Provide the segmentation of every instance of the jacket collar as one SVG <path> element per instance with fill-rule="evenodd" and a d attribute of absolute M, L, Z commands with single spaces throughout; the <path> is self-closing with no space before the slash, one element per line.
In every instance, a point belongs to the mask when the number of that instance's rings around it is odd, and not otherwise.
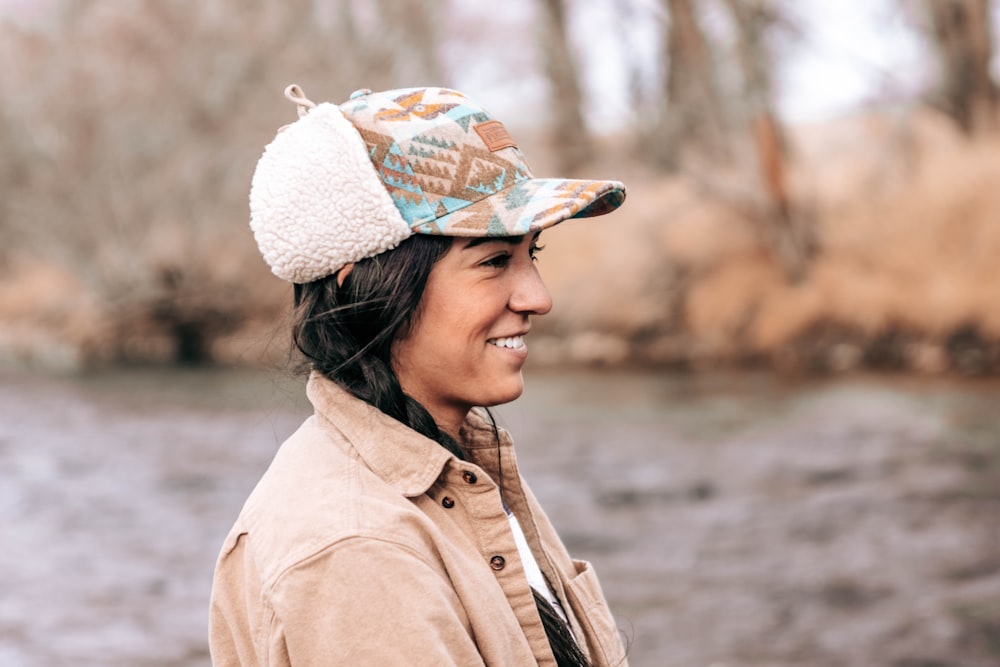
<path fill-rule="evenodd" d="M 420 434 L 351 394 L 322 374 L 313 371 L 307 385 L 307 394 L 322 428 L 338 430 L 355 450 L 370 470 L 406 497 L 417 497 L 427 492 L 440 476 L 446 464 L 455 457 L 438 443 Z M 463 447 L 474 462 L 483 449 L 496 447 L 491 424 L 478 410 L 473 410 L 464 423 L 460 435 Z M 501 429 L 501 442 L 509 445 L 509 436 Z"/>

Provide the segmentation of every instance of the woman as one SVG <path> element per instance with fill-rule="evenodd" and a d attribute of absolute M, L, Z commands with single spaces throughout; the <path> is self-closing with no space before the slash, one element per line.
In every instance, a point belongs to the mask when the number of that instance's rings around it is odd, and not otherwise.
<path fill-rule="evenodd" d="M 518 472 L 510 437 L 484 409 L 519 397 L 532 315 L 548 313 L 552 301 L 534 265 L 540 231 L 568 218 L 605 214 L 618 207 L 626 194 L 620 182 L 535 179 L 505 127 L 458 91 L 435 88 L 355 93 L 344 105 L 313 104 L 293 85 L 285 93 L 298 105 L 300 120 L 280 130 L 258 163 L 251 190 L 251 228 L 274 274 L 293 283 L 297 315 L 293 339 L 312 369 L 306 391 L 316 411 L 283 445 L 245 505 L 221 552 L 213 585 L 210 637 L 214 665 L 625 665 L 625 651 L 596 579 L 587 562 L 572 560 Z"/>

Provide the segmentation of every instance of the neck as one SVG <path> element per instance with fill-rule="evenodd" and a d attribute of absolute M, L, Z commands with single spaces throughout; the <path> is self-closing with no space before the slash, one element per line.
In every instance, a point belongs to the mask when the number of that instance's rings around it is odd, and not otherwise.
<path fill-rule="evenodd" d="M 459 442 L 459 435 L 463 424 L 469 411 L 467 408 L 466 410 L 452 410 L 445 412 L 438 410 L 431 410 L 431 415 L 440 430 L 445 433 L 457 442 Z"/>
<path fill-rule="evenodd" d="M 459 434 L 462 426 L 472 406 L 445 401 L 431 401 L 426 399 L 420 391 L 411 391 L 401 379 L 401 387 L 405 393 L 420 404 L 429 414 L 438 428 L 457 442 L 459 441 Z"/>

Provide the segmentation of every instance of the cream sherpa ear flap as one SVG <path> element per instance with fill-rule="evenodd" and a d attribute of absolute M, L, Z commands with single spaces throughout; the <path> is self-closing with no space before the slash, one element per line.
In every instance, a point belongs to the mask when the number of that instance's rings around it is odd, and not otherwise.
<path fill-rule="evenodd" d="M 413 234 L 377 174 L 360 134 L 335 105 L 327 103 L 315 105 L 304 98 L 298 88 L 290 86 L 285 95 L 307 110 L 299 120 L 283 128 L 265 150 L 257 165 L 252 181 L 250 195 L 251 228 L 264 258 L 276 276 L 295 283 L 307 283 L 331 275 L 347 264 L 393 248 Z"/>

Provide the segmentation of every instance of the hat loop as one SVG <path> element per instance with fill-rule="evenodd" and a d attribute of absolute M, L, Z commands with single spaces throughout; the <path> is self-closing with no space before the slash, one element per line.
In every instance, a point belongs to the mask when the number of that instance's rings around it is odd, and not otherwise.
<path fill-rule="evenodd" d="M 317 105 L 306 97 L 301 87 L 296 84 L 292 84 L 287 86 L 284 92 L 284 96 L 289 100 L 296 104 L 299 118 L 303 117 L 312 109 Z"/>

